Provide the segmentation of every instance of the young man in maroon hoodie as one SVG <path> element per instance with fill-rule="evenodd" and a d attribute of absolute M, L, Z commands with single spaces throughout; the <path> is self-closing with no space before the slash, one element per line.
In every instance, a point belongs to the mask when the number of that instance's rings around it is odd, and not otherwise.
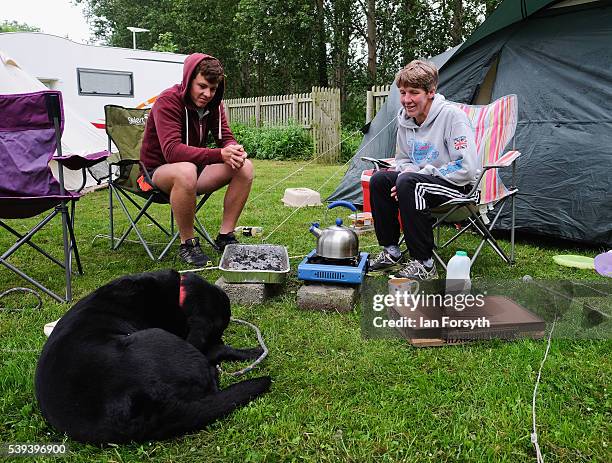
<path fill-rule="evenodd" d="M 216 58 L 203 54 L 191 54 L 184 61 L 182 82 L 162 92 L 155 102 L 147 120 L 140 154 L 140 158 L 155 185 L 169 195 L 171 205 L 178 228 L 181 241 L 179 256 L 183 261 L 198 266 L 206 266 L 212 261 L 200 248 L 199 241 L 194 232 L 196 195 L 212 192 L 228 184 L 224 199 L 223 215 L 220 231 L 215 242 L 221 250 L 228 244 L 237 243 L 233 231 L 248 197 L 253 179 L 253 166 L 242 146 L 237 143 L 228 125 L 223 108 L 224 78 L 222 65 Z M 209 131 L 213 135 L 217 148 L 206 148 Z"/>

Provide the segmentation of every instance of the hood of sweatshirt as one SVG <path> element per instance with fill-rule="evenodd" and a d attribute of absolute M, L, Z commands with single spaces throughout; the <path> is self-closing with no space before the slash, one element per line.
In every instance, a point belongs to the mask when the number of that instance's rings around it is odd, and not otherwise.
<path fill-rule="evenodd" d="M 191 109 L 196 109 L 196 108 L 190 96 L 190 89 L 194 71 L 201 61 L 208 58 L 215 58 L 207 54 L 195 53 L 188 56 L 184 61 L 182 82 L 178 85 L 178 90 L 184 103 Z M 216 93 L 205 108 L 210 110 L 219 106 L 223 97 L 225 79 L 222 79 L 219 83 Z"/>
<path fill-rule="evenodd" d="M 447 103 L 444 96 L 441 94 L 436 93 L 433 100 L 425 121 L 421 125 L 417 125 L 413 117 L 406 118 L 405 109 L 402 107 L 399 112 L 397 117 L 397 121 L 400 126 L 410 129 L 424 128 L 429 126 L 435 119 L 443 108 Z"/>

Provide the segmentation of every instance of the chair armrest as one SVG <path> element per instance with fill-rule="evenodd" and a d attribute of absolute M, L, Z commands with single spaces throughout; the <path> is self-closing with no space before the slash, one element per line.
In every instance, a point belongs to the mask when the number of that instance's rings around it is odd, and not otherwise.
<path fill-rule="evenodd" d="M 143 173 L 144 178 L 148 184 L 152 186 L 155 190 L 159 190 L 160 189 L 156 186 L 144 165 L 141 160 L 137 162 L 140 166 Z"/>
<path fill-rule="evenodd" d="M 493 168 L 501 168 L 510 166 L 521 154 L 519 151 L 508 151 L 494 163 L 483 166 L 485 170 Z"/>
<path fill-rule="evenodd" d="M 110 154 L 107 150 L 94 153 L 91 153 L 83 156 L 76 154 L 67 155 L 59 157 L 53 157 L 54 160 L 71 170 L 76 170 L 88 168 L 106 159 Z"/>
<path fill-rule="evenodd" d="M 368 157 L 361 157 L 360 159 L 364 161 L 371 162 L 375 165 L 375 170 L 379 170 L 382 168 L 388 169 L 393 167 L 392 163 L 388 161 L 383 159 L 379 159 Z"/>

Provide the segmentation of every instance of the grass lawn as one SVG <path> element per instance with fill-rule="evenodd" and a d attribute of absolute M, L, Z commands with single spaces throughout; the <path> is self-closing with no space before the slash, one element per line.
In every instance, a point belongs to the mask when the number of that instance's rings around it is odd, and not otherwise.
<path fill-rule="evenodd" d="M 39 412 L 34 398 L 33 379 L 37 358 L 45 341 L 42 325 L 61 316 L 69 307 L 43 296 L 43 309 L 34 311 L 35 298 L 21 294 L 3 299 L 0 305 L 21 310 L 0 310 L 0 442 L 46 443 L 66 441 L 71 451 L 61 461 L 156 461 L 173 462 L 330 461 L 379 462 L 406 461 L 536 461 L 530 438 L 532 390 L 546 345 L 545 341 L 489 342 L 442 348 L 414 349 L 401 339 L 367 340 L 360 335 L 360 309 L 348 314 L 302 312 L 296 307 L 296 293 L 301 284 L 296 277 L 297 258 L 292 260 L 292 273 L 282 293 L 259 307 L 233 307 L 233 315 L 259 325 L 270 350 L 269 358 L 248 377 L 269 374 L 273 379 L 272 392 L 200 432 L 169 441 L 98 448 L 73 442 L 47 425 Z M 539 440 L 547 462 L 612 461 L 610 375 L 611 341 L 554 339 L 544 368 L 537 404 Z M 103 190 L 85 196 L 78 204 L 76 230 L 86 275 L 73 278 L 76 300 L 112 279 L 125 274 L 171 267 L 186 269 L 175 257 L 176 249 L 161 263 L 150 261 L 141 246 L 130 242 L 118 251 L 109 251 L 109 240 L 95 236 L 108 233 L 108 192 Z M 279 202 L 285 188 L 303 186 L 321 190 L 322 198 L 331 193 L 343 174 L 339 166 L 310 165 L 275 188 L 270 187 L 305 163 L 256 161 L 256 179 L 240 225 L 263 225 L 266 237 L 293 211 Z M 544 279 L 604 280 L 590 271 L 564 268 L 552 263 L 552 255 L 565 253 L 595 256 L 600 249 L 557 247 L 549 240 L 543 243 L 518 236 L 517 264 L 508 268 L 489 248 L 485 250 L 472 270 L 473 277 L 518 280 L 525 274 Z M 287 246 L 290 256 L 302 256 L 315 247 L 315 238 L 307 232 L 309 224 L 318 218 L 327 227 L 338 214 L 346 218 L 348 212 L 317 207 L 300 210 L 270 236 L 268 242 Z M 10 260 L 61 293 L 62 271 L 25 248 Z M 23 285 L 23 281 L 3 267 L 0 271 L 0 290 Z M 36 242 L 58 247 L 61 239 L 58 222 Z M 208 230 L 216 234 L 221 214 L 212 212 L 204 219 Z M 235 328 L 228 337 L 242 344 L 256 340 Z M 206 207 L 207 212 L 220 210 L 223 196 L 217 192 Z M 376 252 L 374 235 L 360 237 L 363 250 Z M 472 250 L 476 239 L 466 236 L 460 246 Z M 8 248 L 11 239 L 4 232 L 0 236 L 1 249 Z M 213 282 L 221 275 L 215 270 L 201 273 Z M 243 242 L 258 243 L 258 238 L 244 238 Z M 448 261 L 455 248 L 442 254 Z M 145 227 L 153 239 L 160 236 Z M 335 172 L 335 179 L 324 183 Z"/>

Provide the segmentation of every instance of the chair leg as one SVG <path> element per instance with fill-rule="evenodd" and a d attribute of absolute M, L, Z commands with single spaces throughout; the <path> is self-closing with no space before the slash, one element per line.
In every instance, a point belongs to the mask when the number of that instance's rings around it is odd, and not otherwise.
<path fill-rule="evenodd" d="M 116 188 L 117 191 L 135 207 L 139 210 L 141 214 L 135 221 L 136 223 L 140 218 L 141 216 L 145 216 L 165 234 L 169 237 L 173 235 L 153 217 L 148 213 L 148 207 L 142 206 L 133 199 L 126 193 L 120 188 Z M 149 202 L 149 206 L 153 201 L 153 197 L 149 197 L 145 203 Z"/>
<path fill-rule="evenodd" d="M 434 248 L 433 250 L 432 248 L 432 253 L 435 258 L 438 262 L 443 267 L 445 271 L 447 270 L 447 266 L 446 264 L 439 255 Z"/>
<path fill-rule="evenodd" d="M 110 242 L 111 250 L 114 250 L 114 218 L 113 207 L 114 209 L 113 202 L 113 189 L 115 188 L 113 184 L 110 180 L 112 174 L 110 164 L 109 167 L 109 181 L 108 185 L 109 197 L 109 213 L 110 235 Z"/>
<path fill-rule="evenodd" d="M 75 206 L 74 200 L 71 205 L 71 210 L 70 219 L 68 222 L 68 229 L 71 241 L 70 250 L 71 251 L 70 256 L 72 256 L 72 252 L 74 252 L 74 256 L 77 266 L 78 273 L 83 276 L 83 270 L 78 250 L 77 243 L 74 231 Z"/>
<path fill-rule="evenodd" d="M 19 240 L 12 246 L 0 256 L 0 259 L 7 259 L 11 255 L 21 246 L 32 238 L 34 234 L 38 232 L 45 225 L 57 215 L 57 211 L 55 209 L 52 213 L 47 216 L 33 228 L 25 235 L 21 236 Z M 61 262 L 44 252 L 42 253 L 48 257 L 61 267 L 64 265 Z M 0 224 L 2 223 L 0 220 Z"/>
<path fill-rule="evenodd" d="M 194 227 L 197 231 L 216 251 L 220 250 L 216 244 L 210 236 L 206 229 L 200 222 L 198 218 L 196 216 L 195 221 L 197 225 Z"/>
<path fill-rule="evenodd" d="M 491 246 L 506 263 L 510 263 L 510 259 L 500 247 L 495 239 L 491 234 L 490 230 L 492 230 L 500 215 L 504 205 L 504 203 L 502 203 L 495 217 L 488 228 L 484 223 L 478 214 L 473 216 L 473 222 L 475 227 L 480 231 L 483 238 L 475 255 L 473 259 L 477 256 L 485 241 L 486 240 Z"/>
<path fill-rule="evenodd" d="M 49 259 L 60 267 L 64 265 L 57 259 L 49 254 L 43 249 L 34 243 L 29 240 L 29 238 L 25 241 L 23 241 L 23 244 L 27 244 L 40 253 Z M 23 239 L 27 235 L 22 235 L 11 227 L 0 220 L 0 225 L 19 239 L 19 240 Z M 55 216 L 55 211 L 52 216 L 50 216 L 49 220 L 45 220 L 45 224 L 52 218 Z M 37 227 L 36 230 L 40 229 L 40 227 Z"/>
<path fill-rule="evenodd" d="M 140 211 L 135 220 L 133 220 L 128 210 L 119 194 L 116 193 L 116 197 L 121 207 L 128 218 L 131 224 L 127 231 L 125 232 L 119 240 L 116 245 L 113 242 L 113 250 L 116 250 L 123 242 L 131 231 L 133 229 L 136 233 L 140 241 L 151 260 L 156 260 L 146 242 L 142 236 L 137 226 L 136 227 L 136 222 L 141 218 L 143 214 L 143 210 Z M 147 201 L 143 207 L 143 209 L 147 209 L 152 202 L 152 197 L 147 200 Z"/>
<path fill-rule="evenodd" d="M 56 216 L 59 212 L 56 207 L 50 214 L 45 217 L 33 228 L 25 235 L 14 234 L 19 237 L 18 241 L 0 256 L 0 263 L 57 301 L 61 303 L 67 302 L 66 300 L 49 289 L 7 261 L 8 258 L 18 249 L 23 245 L 27 243 L 28 244 L 38 251 L 40 248 L 32 243 L 30 243 L 31 238 L 42 228 Z M 41 252 L 44 256 L 49 258 L 60 267 L 67 267 L 58 260 L 41 250 Z M 13 230 L 1 221 L 0 224 L 9 231 Z"/>
<path fill-rule="evenodd" d="M 64 250 L 64 266 L 65 272 L 66 294 L 66 301 L 69 302 L 72 300 L 72 295 L 71 276 L 72 271 L 71 266 L 71 256 L 69 240 L 69 234 L 68 230 L 69 226 L 69 217 L 67 205 L 65 201 L 63 201 L 58 207 L 60 209 L 62 220 L 62 234 Z"/>
<path fill-rule="evenodd" d="M 470 224 L 464 227 L 451 238 L 442 245 L 438 247 L 442 249 L 446 247 L 458 238 L 464 233 L 472 227 L 473 225 L 471 222 Z M 439 232 L 439 228 L 438 226 L 438 230 Z"/>
<path fill-rule="evenodd" d="M 165 247 L 156 260 L 161 261 L 166 254 L 174 243 L 178 238 L 179 236 L 179 232 L 177 231 Z"/>
<path fill-rule="evenodd" d="M 8 262 L 2 257 L 0 257 L 0 263 L 39 289 L 57 301 L 61 303 L 65 303 L 67 301 L 32 278 Z"/>
<path fill-rule="evenodd" d="M 210 236 L 205 227 L 202 225 L 197 216 L 197 214 L 206 202 L 210 197 L 212 193 L 206 193 L 200 200 L 196 208 L 195 221 L 194 222 L 195 227 L 198 232 L 216 251 L 221 251 L 216 244 Z"/>

